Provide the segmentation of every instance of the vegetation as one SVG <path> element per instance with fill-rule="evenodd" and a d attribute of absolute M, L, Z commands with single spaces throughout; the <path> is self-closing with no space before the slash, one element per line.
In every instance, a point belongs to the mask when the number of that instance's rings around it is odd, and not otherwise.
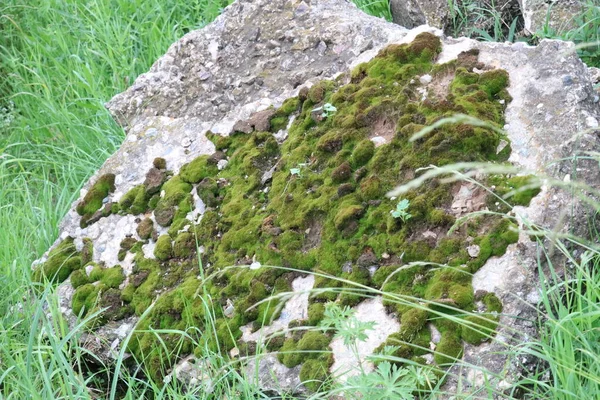
<path fill-rule="evenodd" d="M 159 2 L 48 0 L 35 7 L 22 0 L 8 0 L 0 7 L 0 76 L 9 77 L 0 81 L 0 221 L 0 240 L 0 398 L 191 398 L 266 398 L 226 353 L 236 345 L 239 325 L 254 321 L 259 326 L 277 316 L 276 297 L 289 290 L 290 268 L 251 272 L 233 268 L 220 275 L 204 276 L 203 260 L 196 257 L 196 240 L 212 236 L 208 225 L 257 223 L 235 237 L 224 238 L 225 249 L 215 248 L 211 262 L 231 263 L 230 249 L 240 258 L 266 249 L 247 239 L 264 226 L 263 214 L 240 222 L 229 218 L 248 205 L 247 200 L 222 191 L 211 180 L 217 172 L 203 158 L 189 165 L 179 176 L 166 176 L 167 165 L 158 158 L 153 167 L 166 173 L 161 187 L 168 195 L 160 200 L 144 185 L 132 189 L 119 204 L 103 205 L 101 200 L 114 189 L 114 177 L 101 176 L 77 207 L 83 226 L 112 213 L 140 214 L 149 209 L 162 211 L 159 225 L 169 227 L 168 233 L 159 237 L 155 251 L 160 261 L 145 259 L 140 251 L 141 243 L 122 242 L 120 258 L 129 253 L 137 257 L 134 282 L 121 289 L 124 277 L 121 267 L 105 268 L 90 263 L 92 249 L 88 243 L 79 251 L 70 238 L 63 239 L 34 274 L 28 266 L 55 241 L 59 221 L 77 197 L 80 186 L 119 145 L 124 135 L 104 109 L 102 103 L 131 84 L 175 39 L 213 19 L 227 1 Z M 454 237 L 433 248 L 417 243 L 384 243 L 390 236 L 406 237 L 410 226 L 424 221 L 449 228 L 454 220 L 414 193 L 408 194 L 410 219 L 391 216 L 399 201 L 386 200 L 378 206 L 363 207 L 362 200 L 377 200 L 391 187 L 381 166 L 391 147 L 376 148 L 360 134 L 360 125 L 389 105 L 380 99 L 389 93 L 370 94 L 371 109 L 361 109 L 352 98 L 392 78 L 408 81 L 411 75 L 385 66 L 391 59 L 407 57 L 425 72 L 436 49 L 426 42 L 418 51 L 408 46 L 389 49 L 373 62 L 354 71 L 354 84 L 344 88 L 325 82 L 311 90 L 308 100 L 290 99 L 271 120 L 272 130 L 284 128 L 291 113 L 300 114 L 295 129 L 298 137 L 314 126 L 323 134 L 310 139 L 324 154 L 341 145 L 331 165 L 323 165 L 322 176 L 303 166 L 296 176 L 290 172 L 306 161 L 302 144 L 291 135 L 286 150 L 292 153 L 273 180 L 280 193 L 292 194 L 292 201 L 272 205 L 293 218 L 273 223 L 288 229 L 280 235 L 278 245 L 290 254 L 296 253 L 303 239 L 293 231 L 306 227 L 318 202 L 293 216 L 289 211 L 306 188 L 322 181 L 323 195 L 345 197 L 339 209 L 325 209 L 327 230 L 348 248 L 355 262 L 364 252 L 353 242 L 382 218 L 385 234 L 369 243 L 379 258 L 388 245 L 405 254 L 405 261 L 426 261 L 447 264 L 452 268 L 433 269 L 416 263 L 411 272 L 382 267 L 372 279 L 357 272 L 343 274 L 323 266 L 329 278 L 321 278 L 309 311 L 309 324 L 320 328 L 300 333 L 287 342 L 270 339 L 269 349 L 290 349 L 286 362 L 291 365 L 302 363 L 301 376 L 309 388 L 373 398 L 409 398 L 438 391 L 444 372 L 419 368 L 421 355 L 430 342 L 422 325 L 434 315 L 447 318 L 436 324 L 443 335 L 434 358 L 440 364 L 451 363 L 462 353 L 461 339 L 471 343 L 489 340 L 503 306 L 491 293 L 483 297 L 487 315 L 469 315 L 474 296 L 466 279 L 492 255 L 500 255 L 515 238 L 506 219 L 476 239 L 482 253 L 464 272 L 456 268 L 468 256 L 456 251 L 460 246 Z M 559 250 L 570 256 L 573 267 L 565 280 L 555 274 L 541 275 L 543 310 L 540 339 L 509 351 L 542 359 L 537 372 L 513 386 L 532 398 L 589 398 L 600 392 L 598 325 L 600 283 L 597 275 L 600 253 L 592 246 L 584 256 L 575 256 L 565 242 L 548 233 Z M 355 304 L 363 297 L 384 290 L 388 307 L 398 310 L 406 327 L 380 349 L 377 370 L 363 373 L 340 388 L 332 385 L 327 373 L 331 358 L 326 347 L 336 334 L 349 343 L 358 343 L 369 327 L 354 323 L 351 314 L 320 300 L 318 291 L 331 286 L 342 304 Z M 501 74 L 476 78 L 458 65 L 449 66 L 457 75 L 452 86 L 459 105 L 497 125 L 502 123 L 502 109 L 491 107 L 485 99 L 504 97 L 505 76 Z M 125 338 L 114 369 L 108 369 L 78 341 L 90 325 L 136 314 L 143 320 L 136 335 Z M 204 358 L 211 380 L 186 395 L 175 382 L 161 383 L 175 354 L 193 353 Z M 192 184 L 200 194 L 226 199 L 225 217 L 208 213 L 194 235 L 178 232 L 187 222 Z M 256 133 L 248 141 L 238 138 L 227 144 L 239 162 L 234 168 L 249 168 L 258 157 L 254 150 L 281 152 L 267 136 Z M 72 307 L 83 320 L 69 332 L 51 285 L 69 278 L 76 289 Z M 530 182 L 497 175 L 499 196 L 521 189 L 509 204 L 527 204 L 536 193 Z M 424 117 L 401 123 L 404 140 L 440 115 L 433 105 L 425 105 L 412 111 Z M 237 310 L 259 305 L 226 319 L 217 291 L 224 288 L 226 296 L 250 288 L 236 303 Z M 125 348 L 144 358 L 151 379 L 143 379 L 125 368 Z M 500 136 L 492 131 L 481 130 L 490 142 L 476 143 L 467 139 L 459 146 L 473 146 L 484 159 L 496 157 L 490 150 Z M 356 2 L 376 15 L 390 19 L 387 1 Z M 419 166 L 417 154 L 394 148 L 407 169 Z M 156 231 L 152 221 L 142 219 L 138 229 L 143 240 L 151 240 Z M 410 293 L 404 292 L 418 272 L 430 272 L 428 279 Z M 340 249 L 320 248 L 319 258 L 334 265 Z M 316 259 L 311 254 L 294 259 L 295 268 L 313 268 Z M 327 134 L 337 124 L 357 131 L 347 137 Z M 179 286 L 151 306 L 156 288 L 166 288 Z M 458 124 L 444 134 L 471 134 L 469 127 Z M 423 150 L 435 154 L 434 145 L 443 145 L 443 137 L 433 139 Z M 315 121 L 311 111 L 323 106 L 322 121 Z M 453 312 L 439 302 L 449 297 L 454 301 Z M 283 265 L 276 255 L 263 253 L 272 264 Z M 261 356 L 260 349 L 246 349 L 245 356 Z M 456 161 L 437 155 L 440 166 Z M 355 182 L 355 174 L 363 167 L 367 174 Z M 592 16 L 584 27 L 597 27 Z M 394 107 L 413 107 L 400 100 Z M 499 395 L 497 388 L 487 386 L 485 390 Z M 439 147 L 439 155 L 453 152 Z"/>

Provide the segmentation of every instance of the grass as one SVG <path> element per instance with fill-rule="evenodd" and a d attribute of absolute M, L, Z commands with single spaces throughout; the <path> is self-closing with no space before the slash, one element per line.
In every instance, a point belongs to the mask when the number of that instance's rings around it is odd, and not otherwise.
<path fill-rule="evenodd" d="M 217 15 L 227 1 L 209 0 L 152 2 L 139 0 L 41 0 L 34 6 L 28 0 L 5 0 L 0 7 L 0 218 L 0 326 L 0 399 L 90 399 L 95 397 L 134 399 L 152 397 L 158 399 L 225 398 L 267 398 L 253 383 L 219 352 L 205 350 L 213 384 L 186 395 L 175 382 L 164 386 L 139 378 L 122 357 L 116 377 L 99 362 L 92 373 L 81 373 L 94 357 L 78 343 L 84 322 L 70 332 L 59 316 L 59 303 L 50 288 L 33 288 L 29 266 L 56 240 L 60 220 L 75 199 L 82 184 L 120 144 L 125 136 L 103 107 L 104 102 L 125 89 L 161 55 L 171 43 L 188 31 L 201 27 Z M 599 347 L 600 331 L 600 279 L 598 273 L 600 254 L 597 248 L 591 248 L 584 258 L 574 257 L 566 280 L 551 269 L 541 280 L 544 310 L 539 322 L 542 334 L 539 340 L 510 351 L 516 354 L 532 355 L 544 361 L 537 373 L 517 384 L 530 398 L 577 399 L 600 395 Z M 357 390 L 376 398 L 377 394 L 365 390 L 378 386 L 399 389 L 398 371 L 382 370 L 376 374 L 354 382 Z M 567 34 L 581 42 L 598 40 L 598 9 L 590 6 L 581 27 Z M 355 0 L 357 4 L 374 15 L 390 19 L 388 1 Z M 205 294 L 199 293 L 210 317 L 212 300 Z M 175 333 L 197 339 L 198 332 L 192 331 Z M 356 291 L 368 297 L 375 294 L 360 286 Z M 590 60 L 597 62 L 597 52 L 588 47 Z M 570 256 L 569 248 L 557 242 L 557 247 Z M 109 387 L 102 393 L 95 392 L 94 386 Z M 333 392 L 348 391 L 348 387 L 334 387 Z M 399 298 L 395 301 L 408 302 L 412 299 Z M 493 393 L 495 388 L 483 388 Z"/>

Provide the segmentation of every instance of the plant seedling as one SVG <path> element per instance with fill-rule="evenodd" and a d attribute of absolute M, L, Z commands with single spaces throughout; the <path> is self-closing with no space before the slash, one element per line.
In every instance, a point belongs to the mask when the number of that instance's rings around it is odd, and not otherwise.
<path fill-rule="evenodd" d="M 410 205 L 410 201 L 407 199 L 402 199 L 397 205 L 396 209 L 391 211 L 390 211 L 393 217 L 397 219 L 400 218 L 404 223 L 413 216 L 411 214 L 407 212 L 407 210 Z"/>

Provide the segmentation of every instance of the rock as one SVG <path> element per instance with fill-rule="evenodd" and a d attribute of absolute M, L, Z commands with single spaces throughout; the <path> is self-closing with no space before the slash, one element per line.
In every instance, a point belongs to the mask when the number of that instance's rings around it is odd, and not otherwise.
<path fill-rule="evenodd" d="M 156 168 L 151 168 L 148 172 L 145 179 L 144 184 L 147 194 L 150 195 L 157 193 L 166 179 L 165 172 Z"/>
<path fill-rule="evenodd" d="M 257 131 L 269 131 L 271 126 L 270 120 L 275 114 L 275 109 L 266 109 L 268 110 L 261 111 L 254 114 L 248 121 L 249 125 L 253 127 Z"/>
<path fill-rule="evenodd" d="M 393 22 L 408 28 L 412 28 L 426 24 L 443 30 L 447 35 L 464 35 L 473 29 L 480 29 L 484 31 L 493 30 L 496 17 L 510 25 L 514 19 L 522 20 L 520 0 L 496 0 L 491 2 L 487 0 L 475 0 L 467 2 L 453 2 L 454 11 L 448 4 L 453 4 L 447 0 L 390 0 L 390 9 L 392 14 Z M 516 24 L 519 29 L 523 24 Z"/>
<path fill-rule="evenodd" d="M 393 22 L 398 24 L 407 28 L 412 28 L 426 24 L 443 29 L 446 26 L 450 11 L 447 0 L 390 0 L 390 9 L 392 14 Z"/>
<path fill-rule="evenodd" d="M 378 264 L 378 260 L 375 254 L 371 251 L 368 251 L 364 253 L 357 259 L 357 264 L 359 267 L 366 268 Z"/>
<path fill-rule="evenodd" d="M 480 252 L 480 247 L 477 245 L 472 245 L 466 248 L 469 255 L 471 258 L 475 258 L 479 256 Z"/>
<path fill-rule="evenodd" d="M 540 30 L 544 29 L 545 26 L 557 32 L 563 32 L 580 27 L 575 25 L 574 17 L 578 14 L 582 12 L 585 2 L 584 0 L 562 0 L 558 1 L 536 0 L 519 0 L 524 20 L 524 28 L 531 33 L 535 33 Z"/>
<path fill-rule="evenodd" d="M 274 139 L 267 133 L 253 136 L 263 141 L 243 159 L 247 168 L 262 167 L 258 174 L 227 175 L 235 166 L 234 160 L 221 172 L 205 158 L 229 146 L 225 136 L 237 129 L 251 136 L 253 130 L 268 129 L 273 110 L 319 80 L 337 77 L 342 84 L 352 78 L 344 72 L 374 57 L 390 44 L 411 43 L 410 49 L 424 51 L 437 42 L 428 31 L 440 36 L 440 31 L 424 26 L 411 31 L 365 15 L 345 0 L 315 0 L 303 2 L 256 0 L 234 2 L 213 24 L 184 36 L 126 91 L 107 103 L 111 112 L 128 133 L 124 144 L 84 186 L 83 198 L 102 175 L 115 175 L 115 189 L 98 203 L 117 203 L 126 192 L 144 182 L 154 159 L 163 159 L 156 168 L 176 178 L 162 185 L 160 203 L 143 215 L 110 214 L 82 229 L 76 201 L 60 226 L 60 237 L 51 250 L 70 237 L 77 243 L 92 239 L 93 261 L 109 268 L 121 264 L 127 281 L 137 288 L 151 279 L 165 285 L 157 288 L 134 315 L 98 326 L 84 337 L 108 369 L 122 340 L 134 329 L 141 314 L 154 300 L 161 302 L 180 282 L 170 269 L 181 260 L 155 260 L 153 255 L 158 240 L 177 248 L 196 230 L 203 240 L 228 242 L 230 254 L 240 254 L 246 269 L 254 253 L 235 245 L 257 239 L 256 245 L 270 245 L 269 250 L 278 255 L 276 244 L 288 244 L 286 251 L 302 253 L 307 224 L 287 227 L 302 200 L 314 195 L 313 187 L 333 178 L 316 179 L 309 187 L 302 187 L 304 177 L 289 178 L 290 165 L 277 167 L 270 176 L 262 174 L 275 166 L 275 159 L 263 160 Z M 548 174 L 560 180 L 574 167 L 569 162 L 575 152 L 598 152 L 598 138 L 592 134 L 576 135 L 600 118 L 587 67 L 576 57 L 571 43 L 543 40 L 537 48 L 525 44 L 481 43 L 469 39 L 441 38 L 442 50 L 436 62 L 442 64 L 461 56 L 474 74 L 486 74 L 492 68 L 503 68 L 510 76 L 504 117 L 512 164 L 536 174 Z M 504 305 L 499 332 L 507 343 L 522 343 L 536 331 L 522 322 L 536 319 L 533 306 L 523 307 L 523 301 L 537 302 L 537 246 L 524 235 L 518 243 L 509 245 L 505 254 L 491 258 L 474 275 L 472 288 L 496 293 Z M 321 132 L 324 146 L 306 149 L 306 156 L 294 163 L 306 163 L 312 175 L 344 165 L 333 177 L 339 182 L 319 206 L 326 207 L 340 185 L 369 180 L 376 173 L 369 167 L 346 160 L 351 151 L 345 145 L 344 129 L 337 136 Z M 560 190 L 544 188 L 528 207 L 515 207 L 515 216 L 520 222 L 531 221 L 539 226 L 553 228 L 564 208 L 574 206 L 575 216 L 565 228 L 581 235 L 586 219 L 583 207 Z M 183 218 L 201 207 L 194 197 L 199 184 L 186 182 L 178 172 L 199 157 L 198 175 L 216 184 L 212 194 L 240 197 L 228 213 L 252 222 L 233 233 L 228 226 L 235 219 L 219 220 L 219 214 L 227 212 L 219 203 L 202 215 L 201 229 Z M 300 290 L 283 307 L 280 317 L 258 332 L 244 326 L 243 337 L 249 341 L 286 329 L 291 321 L 308 319 L 309 290 L 313 287 L 315 276 L 309 273 L 288 278 L 293 290 Z M 372 203 L 346 195 L 334 215 L 310 215 L 315 221 L 331 218 L 342 239 L 357 233 L 367 218 L 378 219 L 372 209 L 390 203 L 382 195 Z M 519 366 L 506 359 L 506 344 L 492 342 L 465 348 L 465 361 L 509 379 L 519 375 Z M 381 322 L 358 351 L 365 356 L 401 328 L 395 316 L 386 313 L 379 297 L 358 304 L 360 320 Z M 286 368 L 271 354 L 258 360 L 257 383 L 277 391 L 298 386 L 300 367 Z M 149 265 L 160 265 L 160 279 L 147 273 L 128 255 L 122 263 L 118 259 L 119 245 L 126 236 L 136 237 L 138 224 L 145 219 L 143 259 Z M 445 213 L 454 205 L 456 215 L 481 208 L 485 203 L 475 187 L 457 182 L 449 192 L 455 204 L 446 203 Z M 274 190 L 265 192 L 277 178 L 280 185 L 298 185 L 304 192 L 285 191 L 278 200 L 292 212 L 259 224 Z M 75 289 L 68 278 L 57 289 L 61 310 L 71 327 L 77 325 L 72 305 Z M 445 391 L 456 392 L 459 379 L 463 393 L 476 392 L 480 376 L 453 369 Z M 353 250 L 366 269 L 378 263 L 374 254 L 363 253 L 371 232 L 362 233 Z M 186 368 L 175 370 L 186 385 L 210 380 L 189 361 Z M 597 166 L 581 158 L 577 165 L 577 177 L 598 186 Z M 335 367 L 357 362 L 339 341 L 332 344 Z M 391 236 L 401 227 L 390 220 L 388 208 L 379 227 Z M 416 215 L 408 222 L 419 241 L 429 226 L 419 227 Z M 389 255 L 387 265 L 402 257 L 389 243 L 383 243 Z M 75 259 L 72 266 L 93 274 L 95 268 Z M 325 163 L 310 165 L 312 152 L 325 154 Z M 233 82 L 256 76 L 255 84 L 235 86 Z M 428 86 L 444 87 L 433 74 Z M 212 250 L 209 246 L 200 250 L 203 262 Z M 250 203 L 252 207 L 234 214 L 241 203 Z M 374 151 L 388 151 L 390 145 L 383 144 Z M 569 86 L 564 86 L 563 76 L 572 76 Z M 171 228 L 170 223 L 177 217 L 182 224 Z M 400 179 L 408 171 L 393 171 Z M 225 266 L 205 264 L 207 269 Z M 489 150 L 495 155 L 497 142 Z M 342 269 L 344 259 L 334 267 Z M 177 318 L 177 309 L 168 318 Z"/>

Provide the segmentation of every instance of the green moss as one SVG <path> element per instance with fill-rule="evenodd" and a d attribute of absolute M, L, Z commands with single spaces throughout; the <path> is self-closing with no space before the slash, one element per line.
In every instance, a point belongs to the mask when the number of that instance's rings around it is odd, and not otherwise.
<path fill-rule="evenodd" d="M 204 155 L 199 157 L 198 157 L 191 162 L 182 166 L 179 175 L 182 181 L 189 183 L 199 183 L 202 179 L 216 175 L 218 171 L 216 164 L 210 163 L 209 160 L 209 156 Z"/>
<path fill-rule="evenodd" d="M 71 274 L 70 279 L 72 287 L 76 289 L 77 288 L 86 284 L 90 283 L 90 282 L 84 270 L 76 270 Z"/>
<path fill-rule="evenodd" d="M 400 334 L 403 339 L 407 341 L 411 341 L 424 327 L 427 321 L 428 314 L 428 310 L 424 308 L 413 308 L 402 314 L 400 322 L 401 329 Z"/>
<path fill-rule="evenodd" d="M 83 266 L 87 264 L 93 260 L 93 256 L 94 250 L 93 242 L 90 238 L 85 238 L 82 240 L 83 244 L 83 245 L 82 249 L 80 253 L 81 261 L 81 265 Z"/>
<path fill-rule="evenodd" d="M 319 359 L 311 359 L 306 361 L 302 366 L 299 377 L 304 386 L 310 390 L 316 392 L 321 390 L 329 377 L 329 369 L 332 364 L 332 357 L 323 357 Z"/>
<path fill-rule="evenodd" d="M 358 220 L 364 211 L 364 207 L 357 205 L 352 205 L 340 209 L 336 215 L 334 219 L 334 224 L 337 229 L 341 230 L 347 227 L 350 222 Z"/>
<path fill-rule="evenodd" d="M 82 260 L 81 255 L 77 250 L 72 237 L 68 237 L 53 249 L 49 252 L 48 259 L 34 271 L 33 280 L 37 282 L 41 282 L 45 279 L 55 283 L 60 283 L 67 279 L 73 271 L 80 269 L 82 266 Z"/>
<path fill-rule="evenodd" d="M 167 161 L 163 158 L 158 157 L 153 160 L 153 166 L 158 169 L 161 170 L 165 170 L 167 166 L 166 162 Z"/>
<path fill-rule="evenodd" d="M 307 324 L 310 326 L 317 326 L 323 318 L 324 316 L 325 307 L 323 303 L 311 303 L 308 308 L 308 317 Z"/>
<path fill-rule="evenodd" d="M 161 235 L 158 239 L 155 246 L 154 251 L 154 256 L 159 260 L 167 260 L 173 256 L 173 250 L 171 237 L 168 235 Z"/>
<path fill-rule="evenodd" d="M 93 310 L 98 300 L 98 296 L 100 292 L 100 286 L 95 285 L 91 284 L 85 284 L 85 285 L 78 287 L 75 291 L 73 295 L 72 302 L 72 308 L 75 315 L 80 315 L 83 317 Z"/>
<path fill-rule="evenodd" d="M 326 351 L 331 340 L 329 336 L 317 331 L 309 331 L 304 334 L 300 340 L 297 345 L 297 349 L 301 352 L 306 352 L 302 354 L 302 359 L 311 359 L 320 357 L 318 351 Z"/>
<path fill-rule="evenodd" d="M 144 218 L 138 225 L 136 229 L 136 231 L 139 236 L 142 240 L 146 240 L 150 238 L 154 229 L 154 225 L 153 221 L 149 218 Z"/>
<path fill-rule="evenodd" d="M 533 198 L 539 194 L 540 190 L 539 183 L 531 176 L 516 176 L 510 177 L 503 175 L 496 175 L 488 178 L 488 184 L 494 188 L 494 192 L 500 196 L 505 197 L 510 194 L 510 197 L 506 200 L 513 205 L 528 206 Z M 494 203 L 498 199 L 490 198 L 490 203 Z M 490 208 L 495 209 L 494 205 L 489 203 Z M 508 211 L 501 207 L 499 211 Z"/>
<path fill-rule="evenodd" d="M 146 192 L 144 185 L 138 185 L 130 190 L 120 199 L 119 204 L 120 210 L 128 214 L 138 215 L 144 213 L 148 208 L 148 203 L 149 197 Z"/>
<path fill-rule="evenodd" d="M 384 196 L 386 191 L 382 184 L 381 180 L 376 176 L 370 176 L 370 177 L 363 179 L 360 184 L 360 192 L 362 199 L 366 201 L 370 200 L 379 199 Z"/>
<path fill-rule="evenodd" d="M 207 133 L 222 155 L 198 157 L 161 186 L 165 196 L 148 200 L 158 224 L 168 228 L 168 234 L 157 239 L 156 260 L 146 260 L 137 243 L 134 270 L 120 298 L 140 316 L 158 295 L 157 306 L 138 327 L 184 329 L 191 324 L 203 332 L 203 308 L 195 296 L 200 284 L 193 261 L 196 239 L 203 247 L 202 264 L 205 275 L 215 278 L 201 283 L 202 290 L 222 305 L 233 300 L 234 310 L 230 316 L 215 315 L 216 330 L 202 336 L 200 345 L 217 350 L 215 341 L 222 341 L 225 349 L 232 347 L 240 324 L 252 323 L 256 328 L 277 316 L 278 304 L 263 300 L 286 289 L 296 275 L 287 276 L 279 270 L 263 268 L 257 271 L 224 267 L 257 263 L 325 273 L 370 287 L 380 287 L 394 295 L 429 299 L 435 312 L 454 313 L 450 308 L 472 311 L 475 302 L 470 277 L 489 257 L 503 253 L 515 236 L 508 224 L 493 216 L 444 237 L 455 218 L 445 212 L 452 206 L 454 185 L 435 179 L 405 194 L 412 217 L 407 224 L 390 216 L 399 201 L 386 198 L 385 192 L 415 176 L 415 170 L 432 164 L 440 166 L 462 161 L 495 162 L 505 160 L 510 149 L 496 155 L 497 144 L 507 139 L 494 130 L 462 124 L 448 124 L 411 143 L 407 139 L 421 128 L 456 113 L 466 113 L 499 127 L 504 124 L 502 99 L 507 82 L 499 74 L 481 77 L 455 62 L 436 67 L 434 61 L 441 48 L 440 40 L 431 34 L 421 34 L 413 43 L 388 47 L 369 63 L 362 64 L 352 73 L 351 84 L 322 81 L 309 90 L 302 90 L 298 98 L 286 101 L 271 119 L 272 131 L 282 128 L 291 114 L 297 114 L 286 141 L 279 145 L 269 131 L 223 137 Z M 427 312 L 406 304 L 398 305 L 385 298 L 385 305 L 395 308 L 404 322 L 395 339 L 407 341 L 397 352 L 408 359 L 418 355 L 415 345 L 428 348 Z M 323 316 L 323 301 L 336 301 L 354 306 L 361 298 L 348 292 L 339 280 L 316 276 L 315 289 L 334 288 L 311 298 L 308 323 L 316 324 Z M 415 95 L 419 75 L 442 73 L 452 80 L 446 93 L 428 93 L 426 101 Z M 161 346 L 151 334 L 138 334 L 132 342 L 132 352 L 138 357 L 148 355 L 147 368 L 155 368 Z M 298 333 L 281 345 L 283 350 L 319 347 L 326 341 Z M 371 251 L 383 265 L 371 279 L 367 270 L 356 265 L 360 256 Z M 191 191 L 195 190 L 208 207 L 199 223 L 185 219 L 194 206 Z M 370 138 L 396 126 L 387 144 L 375 147 Z M 301 355 L 279 355 L 289 367 L 314 359 L 305 357 Z M 327 102 L 338 110 L 325 118 L 312 110 Z M 472 259 L 465 249 L 472 244 L 480 245 L 480 255 Z M 227 156 L 228 167 L 218 172 L 213 161 Z M 421 260 L 425 264 L 404 269 L 391 276 L 398 266 Z M 442 327 L 439 331 L 460 335 L 460 327 Z M 423 235 L 425 228 L 438 234 L 436 239 Z M 448 264 L 451 268 L 442 269 L 426 262 Z M 154 232 L 149 226 L 143 236 L 147 241 Z M 353 265 L 352 273 L 342 272 L 347 262 Z M 175 350 L 175 344 L 166 340 L 166 349 Z M 171 289 L 181 283 L 186 289 Z"/>
<path fill-rule="evenodd" d="M 118 288 L 124 280 L 125 278 L 123 270 L 120 266 L 114 266 L 116 267 L 102 269 L 102 273 L 100 279 L 99 279 L 101 283 L 110 288 Z"/>
<path fill-rule="evenodd" d="M 370 140 L 366 139 L 359 142 L 354 149 L 352 155 L 352 159 L 354 167 L 357 168 L 362 166 L 369 162 L 369 161 L 373 156 L 375 152 L 375 144 Z"/>
<path fill-rule="evenodd" d="M 451 364 L 453 364 L 457 358 L 458 359 L 462 356 L 463 350 L 463 346 L 461 341 L 457 333 L 452 333 L 448 332 L 443 334 L 441 340 L 437 345 L 435 350 L 434 359 L 437 364 L 441 366 Z"/>
<path fill-rule="evenodd" d="M 491 313 L 501 313 L 503 309 L 503 306 L 499 298 L 493 293 L 488 293 L 483 296 L 482 301 L 486 307 L 486 310 Z"/>
<path fill-rule="evenodd" d="M 165 192 L 165 195 L 158 202 L 154 211 L 156 222 L 160 225 L 165 227 L 171 225 L 175 217 L 178 210 L 177 208 L 181 205 L 189 207 L 190 206 L 185 203 L 188 202 L 191 195 L 192 185 L 186 182 L 178 176 L 174 176 L 165 183 L 162 188 Z"/>
<path fill-rule="evenodd" d="M 173 254 L 175 257 L 182 258 L 188 257 L 195 252 L 196 248 L 196 242 L 195 238 L 193 234 L 189 232 L 183 232 L 178 234 L 174 242 L 173 249 Z"/>
<path fill-rule="evenodd" d="M 500 92 L 508 86 L 509 80 L 509 75 L 505 70 L 495 69 L 496 70 L 486 71 L 479 75 L 478 83 L 482 86 L 484 91 L 492 98 L 499 94 Z"/>
<path fill-rule="evenodd" d="M 82 217 L 81 223 L 82 227 L 87 226 L 87 220 L 97 211 L 102 207 L 104 199 L 115 190 L 115 174 L 105 174 L 100 177 L 92 186 L 86 194 L 81 202 L 77 205 L 76 210 Z"/>
<path fill-rule="evenodd" d="M 324 80 L 319 82 L 315 84 L 309 89 L 308 94 L 308 99 L 314 104 L 320 103 L 325 100 L 328 91 L 330 91 L 333 87 L 333 82 Z"/>
<path fill-rule="evenodd" d="M 489 316 L 478 316 L 472 315 L 464 318 L 465 323 L 461 325 L 461 336 L 464 341 L 473 345 L 477 345 L 489 339 L 498 325 L 497 317 Z"/>
<path fill-rule="evenodd" d="M 293 368 L 301 363 L 301 357 L 299 353 L 297 353 L 297 343 L 291 338 L 285 339 L 285 341 L 277 355 L 279 361 L 284 365 L 289 368 Z"/>
<path fill-rule="evenodd" d="M 285 100 L 281 107 L 278 109 L 270 121 L 271 125 L 271 131 L 275 133 L 287 127 L 290 115 L 291 115 L 299 109 L 301 104 L 300 99 L 296 97 Z"/>

